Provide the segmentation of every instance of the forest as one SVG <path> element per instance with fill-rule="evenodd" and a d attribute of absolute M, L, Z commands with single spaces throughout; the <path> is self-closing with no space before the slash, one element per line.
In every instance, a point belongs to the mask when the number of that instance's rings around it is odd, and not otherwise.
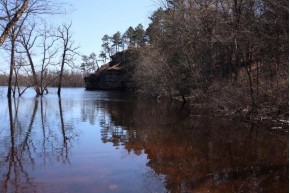
<path fill-rule="evenodd" d="M 98 57 L 94 52 L 90 56 L 83 55 L 81 64 L 74 64 L 78 47 L 74 43 L 71 31 L 71 24 L 63 24 L 53 29 L 43 24 L 41 29 L 36 29 L 35 19 L 37 15 L 54 14 L 63 14 L 66 10 L 61 9 L 61 4 L 52 5 L 50 1 L 44 0 L 27 0 L 20 3 L 16 1 L 1 1 L 2 14 L 0 22 L 3 29 L 0 42 L 2 47 L 10 51 L 10 75 L 1 76 L 1 85 L 6 79 L 10 95 L 14 84 L 15 89 L 21 81 L 17 81 L 19 69 L 25 70 L 30 82 L 29 86 L 34 86 L 37 96 L 43 95 L 48 86 L 57 86 L 61 90 L 65 77 L 77 76 L 79 81 L 73 85 L 78 86 L 84 85 L 81 81 L 83 77 L 99 69 L 98 60 L 106 63 L 109 58 L 118 52 L 126 50 L 134 50 L 137 56 L 132 76 L 136 86 L 134 93 L 141 97 L 168 100 L 180 100 L 184 102 L 190 101 L 207 104 L 222 112 L 241 113 L 250 116 L 257 113 L 266 116 L 277 116 L 288 117 L 289 91 L 289 66 L 289 2 L 285 0 L 218 0 L 159 0 L 157 3 L 159 7 L 150 17 L 150 25 L 144 30 L 141 23 L 134 28 L 130 26 L 124 34 L 118 31 L 111 36 L 104 34 L 102 50 Z M 35 42 L 41 42 L 41 63 L 40 68 L 36 70 L 33 55 L 33 49 L 35 49 Z M 78 69 L 78 73 L 67 72 L 65 76 L 65 66 Z M 53 66 L 56 71 L 48 72 L 49 67 Z"/>
<path fill-rule="evenodd" d="M 150 23 L 147 29 L 143 30 L 142 25 L 131 27 L 122 35 L 118 32 L 111 36 L 105 35 L 103 39 L 103 51 L 100 55 L 105 58 L 125 47 L 135 54 L 133 77 L 136 87 L 135 93 L 140 97 L 169 100 L 177 99 L 186 102 L 204 103 L 220 112 L 243 115 L 248 118 L 258 114 L 265 117 L 288 117 L 289 95 L 288 75 L 289 76 L 288 58 L 289 52 L 289 3 L 285 0 L 237 0 L 229 1 L 223 0 L 219 1 L 207 0 L 200 1 L 196 0 L 167 0 L 158 2 L 160 6 L 150 17 Z"/>

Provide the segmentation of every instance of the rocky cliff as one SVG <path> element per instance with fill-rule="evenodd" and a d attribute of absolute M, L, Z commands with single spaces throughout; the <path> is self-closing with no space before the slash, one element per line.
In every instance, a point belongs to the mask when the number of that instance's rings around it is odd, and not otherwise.
<path fill-rule="evenodd" d="M 115 55 L 111 56 L 111 60 L 109 63 L 102 66 L 94 73 L 89 75 L 89 76 L 84 78 L 87 90 L 134 90 L 135 85 L 132 79 L 132 75 L 134 71 L 134 68 L 136 64 L 136 60 L 138 57 L 138 53 L 136 49 L 128 49 L 128 50 L 116 53 Z"/>

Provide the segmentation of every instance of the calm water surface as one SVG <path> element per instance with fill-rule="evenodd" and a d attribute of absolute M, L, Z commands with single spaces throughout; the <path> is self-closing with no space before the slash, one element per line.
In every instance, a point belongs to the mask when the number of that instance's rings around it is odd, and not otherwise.
<path fill-rule="evenodd" d="M 178 104 L 168 104 L 148 103 L 128 97 L 123 93 L 113 92 L 89 92 L 82 89 L 64 89 L 60 100 L 52 88 L 51 93 L 41 98 L 35 98 L 32 90 L 26 92 L 24 96 L 9 103 L 6 97 L 6 87 L 0 87 L 0 193 L 97 193 L 110 192 L 139 193 L 192 192 L 203 193 L 207 192 L 218 193 L 236 192 L 255 193 L 287 193 L 289 188 L 288 181 L 288 134 L 280 131 L 273 131 L 266 125 L 258 125 L 235 122 L 207 116 L 206 110 L 190 106 L 182 107 Z"/>

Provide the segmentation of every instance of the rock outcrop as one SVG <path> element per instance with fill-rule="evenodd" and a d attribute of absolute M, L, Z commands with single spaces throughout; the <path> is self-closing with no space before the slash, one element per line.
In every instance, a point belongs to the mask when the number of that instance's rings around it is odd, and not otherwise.
<path fill-rule="evenodd" d="M 116 53 L 115 55 L 111 56 L 111 60 L 109 63 L 102 66 L 94 73 L 89 75 L 89 76 L 84 78 L 87 90 L 134 90 L 135 85 L 132 79 L 134 68 L 136 64 L 136 60 L 138 56 L 138 53 L 136 49 L 128 49 L 128 50 Z"/>

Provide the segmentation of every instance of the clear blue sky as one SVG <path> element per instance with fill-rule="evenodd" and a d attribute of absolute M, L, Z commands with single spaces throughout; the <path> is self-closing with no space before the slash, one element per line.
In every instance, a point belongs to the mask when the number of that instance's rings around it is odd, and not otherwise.
<path fill-rule="evenodd" d="M 104 34 L 112 35 L 118 31 L 124 33 L 129 26 L 136 27 L 140 22 L 146 29 L 150 21 L 148 18 L 152 13 L 153 11 L 157 9 L 158 5 L 155 0 L 73 0 L 69 2 L 73 5 L 74 12 L 63 17 L 63 19 L 68 21 L 72 20 L 72 26 L 74 34 L 74 38 L 76 42 L 81 46 L 80 51 L 83 54 L 89 55 L 90 53 L 94 52 L 98 55 L 101 50 L 102 38 Z"/>
<path fill-rule="evenodd" d="M 63 0 L 72 5 L 73 12 L 66 15 L 45 16 L 49 23 L 51 22 L 55 25 L 59 25 L 64 22 L 68 23 L 72 20 L 72 25 L 73 39 L 75 40 L 76 44 L 80 46 L 79 52 L 82 54 L 88 55 L 94 51 L 98 56 L 101 50 L 102 38 L 105 34 L 112 35 L 118 31 L 124 33 L 129 26 L 136 27 L 140 22 L 146 30 L 150 21 L 148 17 L 159 7 L 158 0 Z M 0 59 L 2 64 L 0 66 L 0 72 L 8 72 L 9 66 L 9 54 L 2 50 L 0 50 Z M 80 61 L 76 61 L 76 65 L 82 62 Z"/>

